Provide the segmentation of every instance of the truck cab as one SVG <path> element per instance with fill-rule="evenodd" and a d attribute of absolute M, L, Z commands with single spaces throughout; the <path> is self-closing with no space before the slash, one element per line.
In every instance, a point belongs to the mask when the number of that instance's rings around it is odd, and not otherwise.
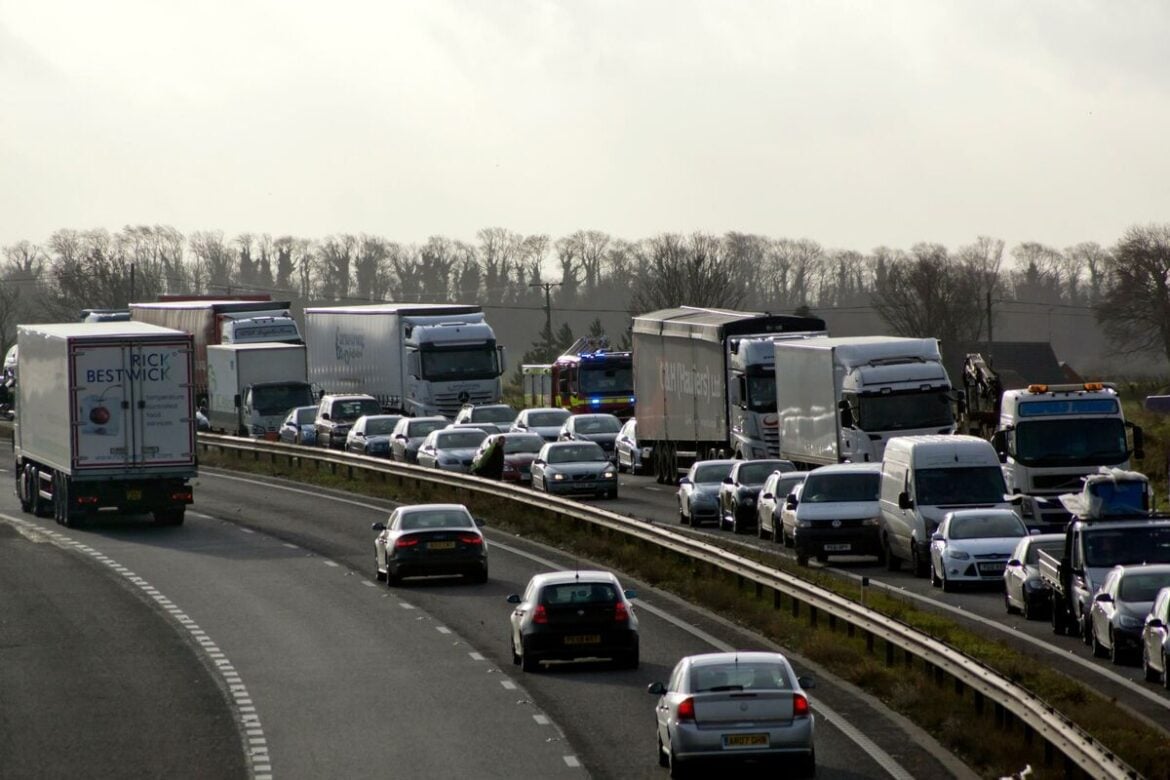
<path fill-rule="evenodd" d="M 481 314 L 474 314 L 462 321 L 448 317 L 403 316 L 403 329 L 407 380 L 405 384 L 406 398 L 400 400 L 402 408 L 409 416 L 426 416 L 438 414 L 453 418 L 465 404 L 479 405 L 497 402 L 501 394 L 500 376 L 506 369 L 506 349 L 496 343 L 494 332 Z"/>
<path fill-rule="evenodd" d="M 1009 493 L 1022 494 L 1021 513 L 1029 527 L 1047 531 L 1060 531 L 1071 518 L 1058 496 L 1080 486 L 1083 478 L 1102 467 L 1129 469 L 1129 457 L 1142 458 L 1143 440 L 1141 429 L 1126 421 L 1116 389 L 1102 382 L 1058 385 L 1033 384 L 1024 389 L 1006 390 L 1002 396 L 997 429 L 992 440 L 1002 464 Z M 1132 448 L 1126 430 L 1132 431 Z"/>

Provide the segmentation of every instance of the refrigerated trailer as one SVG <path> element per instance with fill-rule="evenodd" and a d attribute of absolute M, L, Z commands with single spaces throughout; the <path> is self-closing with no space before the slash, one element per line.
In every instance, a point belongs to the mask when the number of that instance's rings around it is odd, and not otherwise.
<path fill-rule="evenodd" d="M 158 525 L 181 525 L 186 507 L 194 499 L 190 481 L 196 474 L 192 335 L 183 332 L 136 322 L 25 325 L 18 326 L 17 405 L 14 430 L 15 488 L 23 511 L 53 517 L 60 523 L 71 526 L 103 510 L 152 513 Z"/>

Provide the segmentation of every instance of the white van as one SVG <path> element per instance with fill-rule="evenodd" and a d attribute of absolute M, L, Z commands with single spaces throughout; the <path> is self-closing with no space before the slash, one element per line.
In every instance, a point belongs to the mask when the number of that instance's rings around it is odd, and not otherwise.
<path fill-rule="evenodd" d="M 899 570 L 902 559 L 909 561 L 916 576 L 926 577 L 929 567 L 929 547 L 932 535 L 947 512 L 960 509 L 989 508 L 1013 508 L 1006 495 L 1006 486 L 999 458 L 990 442 L 977 437 L 965 435 L 925 435 L 894 438 L 889 441 L 883 456 L 880 496 L 879 530 L 883 556 L 889 571 Z"/>

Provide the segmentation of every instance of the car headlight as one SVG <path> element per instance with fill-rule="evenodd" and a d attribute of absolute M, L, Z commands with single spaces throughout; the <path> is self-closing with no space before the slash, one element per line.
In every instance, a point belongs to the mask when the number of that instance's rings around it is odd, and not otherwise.
<path fill-rule="evenodd" d="M 801 528 L 808 528 L 812 526 L 811 520 L 801 519 L 798 518 L 795 523 L 795 526 Z"/>
<path fill-rule="evenodd" d="M 755 501 L 754 497 L 749 496 L 742 499 L 745 506 L 750 506 L 754 505 Z"/>
<path fill-rule="evenodd" d="M 947 557 L 958 560 L 967 560 L 971 557 L 968 552 L 960 550 L 947 550 Z"/>
<path fill-rule="evenodd" d="M 565 475 L 560 473 L 554 473 L 551 478 L 555 481 L 562 481 L 565 479 Z"/>
<path fill-rule="evenodd" d="M 605 479 L 612 479 L 616 478 L 616 473 L 611 470 L 607 470 L 601 475 Z"/>
<path fill-rule="evenodd" d="M 879 521 L 878 517 L 864 518 L 861 524 L 864 526 L 879 526 Z"/>
<path fill-rule="evenodd" d="M 266 431 L 265 427 L 261 425 L 251 425 L 251 431 L 253 435 L 263 435 Z"/>
<path fill-rule="evenodd" d="M 1118 625 L 1123 628 L 1134 629 L 1142 627 L 1144 621 L 1140 618 L 1132 615 L 1124 614 L 1118 614 Z"/>

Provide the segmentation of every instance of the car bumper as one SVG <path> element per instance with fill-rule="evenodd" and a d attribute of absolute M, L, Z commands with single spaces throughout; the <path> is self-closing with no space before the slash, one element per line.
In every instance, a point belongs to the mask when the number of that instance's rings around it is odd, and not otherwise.
<path fill-rule="evenodd" d="M 809 717 L 796 719 L 786 724 L 769 724 L 756 728 L 740 726 L 722 728 L 716 725 L 671 724 L 671 747 L 677 759 L 684 761 L 706 759 L 780 758 L 791 757 L 794 761 L 808 758 L 813 748 L 814 718 Z M 727 734 L 768 734 L 768 748 L 729 748 L 724 746 Z"/>
<path fill-rule="evenodd" d="M 392 558 L 389 562 L 390 571 L 395 575 L 402 577 L 476 573 L 487 569 L 487 558 L 485 554 L 477 555 L 456 554 L 450 555 L 440 555 L 432 554 L 412 559 L 401 560 Z"/>
<path fill-rule="evenodd" d="M 718 523 L 720 519 L 720 511 L 717 504 L 705 504 L 701 505 L 692 505 L 689 509 L 689 516 L 693 522 L 703 522 Z"/>
<path fill-rule="evenodd" d="M 609 658 L 627 654 L 638 649 L 638 635 L 635 631 L 625 630 L 598 631 L 587 627 L 583 627 L 579 630 L 568 629 L 549 632 L 530 633 L 524 637 L 526 651 L 530 657 L 542 660 L 572 660 L 582 658 Z M 580 644 L 566 641 L 566 637 L 576 637 L 598 635 L 600 642 Z"/>
<path fill-rule="evenodd" d="M 1000 561 L 985 561 L 957 560 L 944 558 L 943 562 L 945 578 L 953 582 L 957 581 L 970 582 L 995 582 L 1002 583 L 1006 560 Z"/>
<path fill-rule="evenodd" d="M 797 552 L 811 555 L 826 554 L 849 555 L 878 555 L 880 550 L 878 527 L 874 526 L 844 529 L 796 527 L 793 532 Z"/>
<path fill-rule="evenodd" d="M 1141 629 L 1131 629 L 1119 627 L 1114 627 L 1112 632 L 1113 642 L 1117 649 L 1123 652 L 1139 652 L 1142 647 Z"/>
<path fill-rule="evenodd" d="M 616 490 L 618 484 L 616 480 L 593 481 L 574 481 L 566 480 L 562 481 L 549 480 L 545 482 L 547 492 L 559 495 L 591 495 L 604 494 Z"/>

